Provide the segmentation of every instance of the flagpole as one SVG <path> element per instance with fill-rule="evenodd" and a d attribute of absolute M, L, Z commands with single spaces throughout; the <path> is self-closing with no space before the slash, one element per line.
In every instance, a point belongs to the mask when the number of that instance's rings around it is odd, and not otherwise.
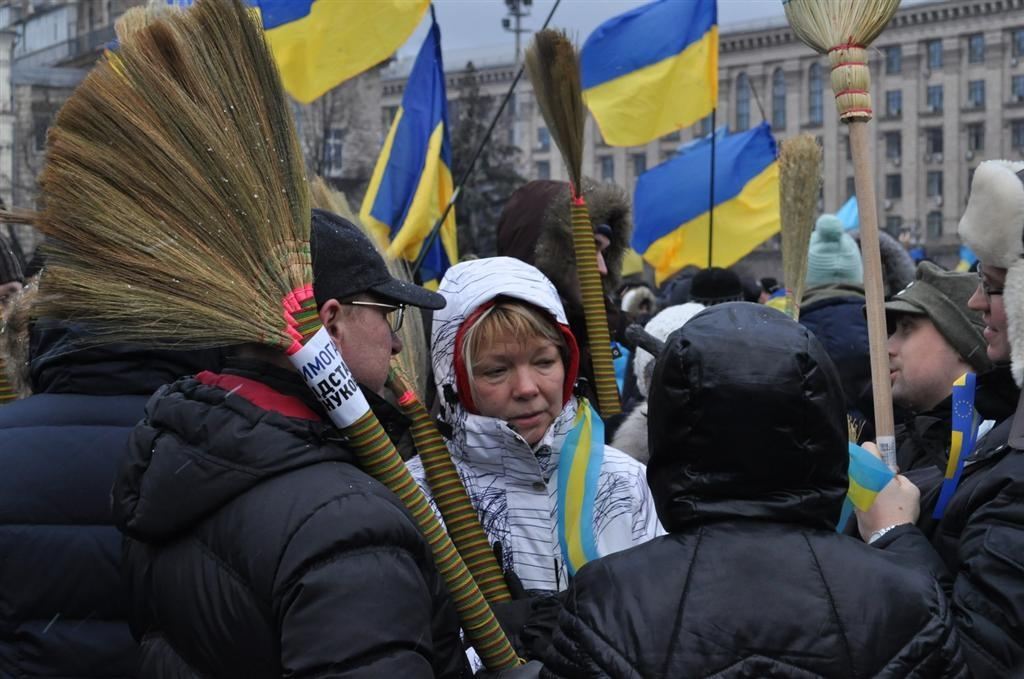
<path fill-rule="evenodd" d="M 483 150 L 488 142 L 524 71 L 525 65 L 520 66 L 509 88 L 499 106 L 490 124 L 458 182 L 440 217 L 433 226 L 429 234 L 424 240 L 418 255 L 411 267 L 411 273 L 414 277 L 421 267 L 430 249 L 433 245 L 443 224 L 447 218 L 459 196 L 463 187 L 470 177 Z M 562 0 L 555 1 L 540 30 L 546 29 Z"/>
<path fill-rule="evenodd" d="M 709 212 L 708 255 L 708 267 L 713 266 L 713 228 L 715 199 L 714 195 L 715 187 L 716 151 L 716 108 L 713 108 L 711 114 L 711 152 L 710 167 Z"/>

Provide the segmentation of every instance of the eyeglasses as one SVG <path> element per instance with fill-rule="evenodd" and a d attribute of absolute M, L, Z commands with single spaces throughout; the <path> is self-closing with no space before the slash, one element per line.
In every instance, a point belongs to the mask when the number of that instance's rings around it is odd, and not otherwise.
<path fill-rule="evenodd" d="M 385 318 L 392 332 L 396 333 L 401 329 L 404 319 L 405 306 L 366 301 L 355 300 L 355 301 L 342 302 L 342 304 L 355 306 L 372 307 L 382 309 Z"/>
<path fill-rule="evenodd" d="M 987 300 L 996 295 L 1002 295 L 1004 291 L 1003 288 L 997 288 L 988 283 L 980 269 L 979 268 L 978 274 L 980 287 Z"/>

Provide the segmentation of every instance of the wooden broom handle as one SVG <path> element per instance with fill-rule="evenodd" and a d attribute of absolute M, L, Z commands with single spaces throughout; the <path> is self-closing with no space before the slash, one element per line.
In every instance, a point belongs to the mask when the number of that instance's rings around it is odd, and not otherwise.
<path fill-rule="evenodd" d="M 856 120 L 849 123 L 850 139 L 854 168 L 855 189 L 859 207 L 860 223 L 860 242 L 863 255 L 867 322 L 868 328 L 876 442 L 886 464 L 892 469 L 896 470 L 894 426 L 887 342 L 888 337 L 884 306 L 884 293 L 875 190 L 870 159 L 870 141 L 867 121 Z"/>

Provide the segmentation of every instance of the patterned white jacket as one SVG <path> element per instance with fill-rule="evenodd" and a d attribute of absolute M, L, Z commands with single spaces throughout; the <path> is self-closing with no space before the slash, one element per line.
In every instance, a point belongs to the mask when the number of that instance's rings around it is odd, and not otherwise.
<path fill-rule="evenodd" d="M 558 467 L 562 443 L 572 428 L 579 403 L 573 396 L 539 443 L 532 447 L 502 420 L 468 413 L 458 402 L 453 361 L 454 337 L 463 320 L 481 305 L 499 296 L 521 299 L 548 311 L 560 324 L 566 324 L 564 310 L 553 285 L 537 269 L 518 260 L 502 257 L 465 262 L 449 269 L 438 290 L 447 299 L 447 306 L 434 314 L 431 345 L 433 369 L 442 404 L 441 419 L 451 426 L 450 452 L 492 545 L 501 541 L 506 570 L 514 570 L 528 591 L 557 591 L 567 588 L 568 578 L 560 547 L 557 518 L 558 500 Z M 644 465 L 617 449 L 606 446 L 594 506 L 594 531 L 600 556 L 633 547 L 663 533 L 646 480 Z M 416 457 L 407 464 L 428 497 L 430 493 L 421 462 Z"/>

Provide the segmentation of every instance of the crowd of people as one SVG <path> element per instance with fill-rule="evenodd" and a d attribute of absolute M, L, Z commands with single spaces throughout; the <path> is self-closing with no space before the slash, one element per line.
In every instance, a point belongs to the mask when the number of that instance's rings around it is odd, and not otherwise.
<path fill-rule="evenodd" d="M 487 668 L 443 565 L 419 515 L 361 457 L 356 434 L 339 428 L 280 347 L 268 341 L 186 350 L 110 341 L 86 321 L 34 313 L 48 282 L 45 256 L 28 268 L 11 244 L 0 240 L 0 303 L 3 313 L 0 383 L 0 677 L 25 677 L 891 677 L 1024 677 L 1024 369 L 1024 163 L 992 160 L 978 166 L 958 233 L 980 259 L 975 272 L 950 272 L 930 262 L 913 263 L 898 241 L 882 236 L 886 323 L 899 472 L 846 526 L 839 519 L 852 490 L 850 463 L 855 444 L 876 455 L 863 258 L 857 239 L 833 215 L 821 215 L 812 234 L 798 322 L 782 310 L 786 287 L 719 267 L 683 271 L 659 287 L 621 276 L 632 228 L 628 194 L 614 185 L 582 181 L 594 234 L 595 262 L 578 260 L 573 241 L 568 183 L 531 181 L 510 196 L 498 221 L 496 257 L 469 258 L 448 268 L 435 292 L 396 275 L 360 226 L 332 212 L 306 209 L 314 302 L 303 327 L 321 325 L 387 436 L 406 459 L 395 467 L 454 533 L 443 499 L 464 494 L 487 546 L 464 560 L 493 560 L 507 595 L 489 602 L 490 612 L 522 663 L 507 669 Z M 406 348 L 403 339 L 428 347 L 416 369 L 430 376 L 424 399 L 459 481 L 441 487 L 430 474 L 389 371 Z M 600 274 L 622 413 L 599 400 L 595 326 L 578 283 L 582 266 Z M 227 63 L 233 55 L 194 47 L 202 59 L 179 59 L 191 46 L 163 36 L 179 76 L 207 59 Z M 131 54 L 111 67 L 118 84 L 132 83 Z M 406 318 L 422 319 L 427 332 L 410 335 Z M 967 381 L 976 386 L 967 403 L 955 389 Z"/>

